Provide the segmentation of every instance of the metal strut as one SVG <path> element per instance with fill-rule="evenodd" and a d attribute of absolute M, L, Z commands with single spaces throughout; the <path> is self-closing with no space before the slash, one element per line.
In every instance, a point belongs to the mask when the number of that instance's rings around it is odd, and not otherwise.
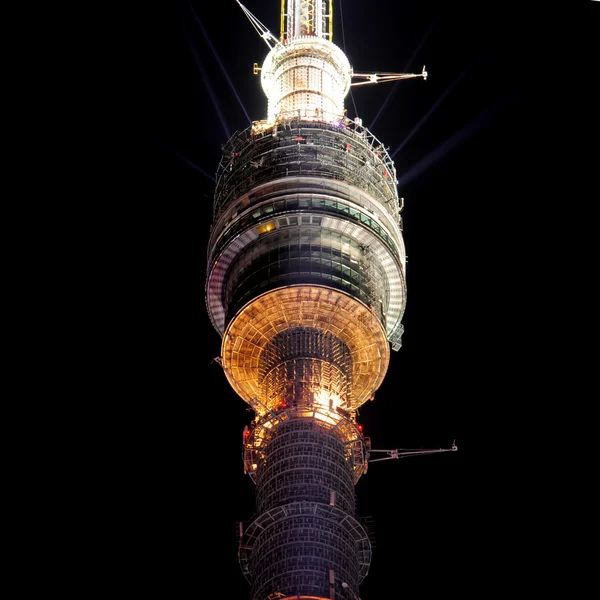
<path fill-rule="evenodd" d="M 353 73 L 351 77 L 366 79 L 366 81 L 352 82 L 351 86 L 365 85 L 375 83 L 422 77 L 425 81 L 428 75 L 424 65 L 422 72 L 418 74 L 408 73 L 381 73 L 363 74 Z"/>
<path fill-rule="evenodd" d="M 406 449 L 402 448 L 391 450 L 383 450 L 371 449 L 369 453 L 378 452 L 386 453 L 390 456 L 374 459 L 369 459 L 368 462 L 371 463 L 386 460 L 402 458 L 408 456 L 414 456 L 437 453 L 456 451 L 458 450 L 454 440 L 451 448 L 429 449 L 426 450 L 422 449 Z"/>
<path fill-rule="evenodd" d="M 236 0 L 239 5 L 258 33 L 268 46 L 270 50 L 271 49 L 276 46 L 283 46 L 279 40 L 268 30 L 266 26 L 261 23 L 239 0 Z"/>

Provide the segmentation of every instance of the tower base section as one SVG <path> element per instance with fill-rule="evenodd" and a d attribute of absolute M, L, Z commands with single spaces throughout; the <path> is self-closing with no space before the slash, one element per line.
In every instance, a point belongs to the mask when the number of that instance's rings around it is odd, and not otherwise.
<path fill-rule="evenodd" d="M 343 598 L 342 582 L 358 596 L 358 586 L 368 572 L 371 558 L 371 545 L 365 530 L 355 517 L 335 507 L 314 502 L 299 502 L 277 507 L 263 513 L 250 524 L 240 541 L 239 558 L 243 573 L 252 583 L 252 600 L 265 600 L 278 597 L 273 595 L 279 593 L 291 598 L 331 598 L 331 588 Z"/>

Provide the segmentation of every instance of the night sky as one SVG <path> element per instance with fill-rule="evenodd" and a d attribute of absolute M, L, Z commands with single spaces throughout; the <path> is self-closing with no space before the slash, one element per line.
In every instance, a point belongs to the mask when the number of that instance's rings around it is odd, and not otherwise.
<path fill-rule="evenodd" d="M 370 572 L 361 586 L 361 600 L 461 594 L 470 568 L 463 552 L 475 474 L 464 477 L 462 466 L 475 457 L 469 439 L 491 432 L 489 405 L 502 409 L 497 382 L 487 374 L 497 355 L 493 339 L 511 334 L 498 319 L 498 295 L 511 302 L 509 264 L 501 272 L 488 256 L 490 233 L 499 220 L 516 221 L 528 170 L 531 70 L 539 54 L 531 37 L 531 19 L 486 1 L 464 8 L 455 2 L 343 0 L 335 0 L 334 43 L 344 50 L 355 72 L 428 72 L 428 78 L 353 87 L 345 102 L 349 118 L 358 116 L 394 157 L 404 207 L 403 218 L 407 258 L 407 301 L 402 349 L 392 353 L 388 373 L 374 400 L 361 408 L 358 417 L 375 449 L 450 447 L 455 439 L 459 451 L 373 463 L 357 485 L 357 515 L 371 518 L 374 547 Z M 266 116 L 267 102 L 252 63 L 262 63 L 269 49 L 234 0 L 222 0 L 215 15 L 199 0 L 174 0 L 152 11 L 139 55 L 144 57 L 144 131 L 148 150 L 138 191 L 135 244 L 127 267 L 129 286 L 144 289 L 125 307 L 132 327 L 122 343 L 131 346 L 133 405 L 125 414 L 138 433 L 131 456 L 131 480 L 148 488 L 140 507 L 132 506 L 132 517 L 141 531 L 140 577 L 149 589 L 175 599 L 217 597 L 246 600 L 250 593 L 237 562 L 236 523 L 253 518 L 253 482 L 243 474 L 241 454 L 242 431 L 253 415 L 231 389 L 214 358 L 220 355 L 220 338 L 210 323 L 204 300 L 207 244 L 212 217 L 212 193 L 222 145 L 233 133 Z M 278 37 L 279 0 L 246 0 L 243 4 Z"/>

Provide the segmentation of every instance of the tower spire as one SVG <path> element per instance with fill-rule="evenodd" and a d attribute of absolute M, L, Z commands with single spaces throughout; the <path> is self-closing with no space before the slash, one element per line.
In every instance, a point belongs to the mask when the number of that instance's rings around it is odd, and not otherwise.
<path fill-rule="evenodd" d="M 298 38 L 307 36 L 321 38 L 332 42 L 333 8 L 333 0 L 328 0 L 282 0 L 281 27 L 281 40 L 288 43 Z M 285 6 L 287 3 L 287 11 Z"/>

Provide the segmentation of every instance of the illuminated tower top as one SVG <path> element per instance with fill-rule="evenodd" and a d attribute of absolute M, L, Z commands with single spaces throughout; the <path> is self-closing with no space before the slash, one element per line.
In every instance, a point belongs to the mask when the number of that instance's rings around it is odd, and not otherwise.
<path fill-rule="evenodd" d="M 281 15 L 281 35 L 279 41 L 237 0 L 239 4 L 271 49 L 265 59 L 261 69 L 255 66 L 255 71 L 261 70 L 261 84 L 268 99 L 267 126 L 279 119 L 300 118 L 328 122 L 333 122 L 343 114 L 343 101 L 351 86 L 352 70 L 347 58 L 340 48 L 332 44 L 332 0 L 282 0 Z"/>
<path fill-rule="evenodd" d="M 357 116 L 352 122 L 344 114 L 343 101 L 351 86 L 425 75 L 380 73 L 361 75 L 354 74 L 344 53 L 332 43 L 331 3 L 317 0 L 283 0 L 279 40 L 238 1 L 240 6 L 270 49 L 261 70 L 261 82 L 268 98 L 268 118 L 236 134 L 225 144 L 217 176 L 206 285 L 206 301 L 211 320 L 222 338 L 221 363 L 234 390 L 262 417 L 281 410 L 281 397 L 297 396 L 315 405 L 340 406 L 351 418 L 360 405 L 371 399 L 383 380 L 389 361 L 389 341 L 394 351 L 400 349 L 403 326 L 401 322 L 406 303 L 405 256 L 395 166 L 385 147 L 362 124 Z M 289 379 L 299 379 L 293 395 L 284 388 Z M 351 82 L 354 77 L 366 79 L 358 83 Z M 343 418 L 336 412 L 335 424 Z"/>
<path fill-rule="evenodd" d="M 255 73 L 261 72 L 261 83 L 268 100 L 268 115 L 262 126 L 268 127 L 279 121 L 294 118 L 331 123 L 337 122 L 344 114 L 344 99 L 351 86 L 418 77 L 427 78 L 425 67 L 420 74 L 386 73 L 374 73 L 362 74 L 354 73 L 344 52 L 332 42 L 333 30 L 333 13 L 332 0 L 281 0 L 281 32 L 279 40 L 253 15 L 237 0 L 238 3 L 270 49 L 261 68 L 255 63 Z"/>

